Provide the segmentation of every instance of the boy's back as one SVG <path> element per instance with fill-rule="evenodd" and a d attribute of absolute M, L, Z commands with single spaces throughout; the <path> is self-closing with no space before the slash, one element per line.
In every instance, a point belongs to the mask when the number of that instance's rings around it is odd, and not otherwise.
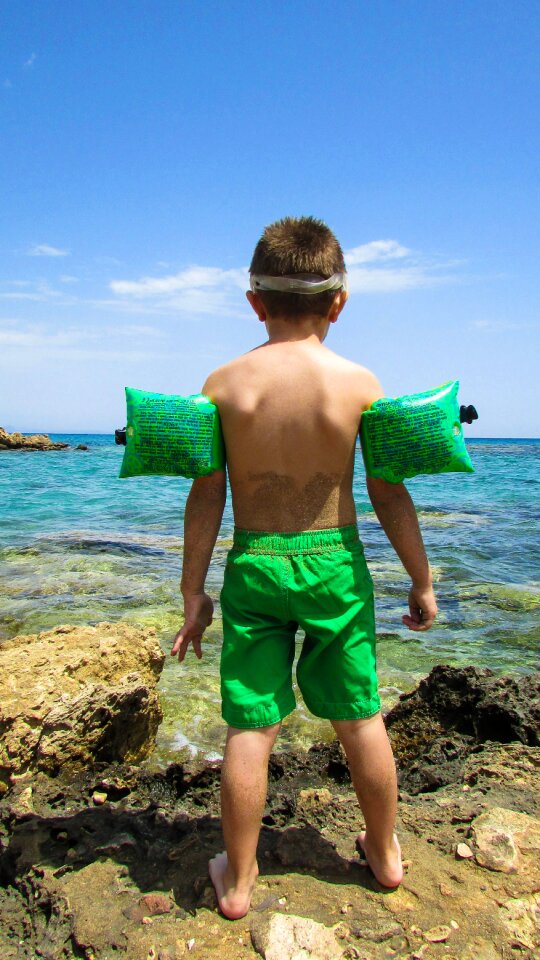
<path fill-rule="evenodd" d="M 354 455 L 361 414 L 381 393 L 377 380 L 369 371 L 333 353 L 314 336 L 306 339 L 267 343 L 217 370 L 208 379 L 203 390 L 218 404 L 223 428 L 236 527 L 244 530 L 291 531 L 343 526 L 357 522 L 352 490 Z"/>

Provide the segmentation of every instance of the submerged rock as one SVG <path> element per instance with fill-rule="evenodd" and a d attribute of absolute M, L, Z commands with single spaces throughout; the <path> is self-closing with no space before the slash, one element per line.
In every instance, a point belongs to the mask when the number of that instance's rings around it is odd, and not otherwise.
<path fill-rule="evenodd" d="M 91 765 L 95 762 L 139 761 L 151 752 L 162 713 L 155 687 L 165 659 L 153 630 L 142 631 L 126 624 L 101 623 L 94 627 L 63 626 L 37 635 L 19 636 L 5 642 L 0 650 L 0 793 L 5 791 L 12 775 L 41 770 L 54 775 L 66 764 Z"/>
<path fill-rule="evenodd" d="M 69 444 L 63 442 L 53 441 L 46 435 L 24 435 L 17 432 L 9 433 L 0 426 L 0 452 L 8 450 L 56 450 L 68 448 Z"/>

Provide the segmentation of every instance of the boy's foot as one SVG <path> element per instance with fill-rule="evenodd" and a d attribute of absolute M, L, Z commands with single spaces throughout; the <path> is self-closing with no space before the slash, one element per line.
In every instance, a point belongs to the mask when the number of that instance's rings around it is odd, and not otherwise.
<path fill-rule="evenodd" d="M 367 833 L 362 831 L 356 841 L 359 852 L 364 856 L 376 879 L 380 885 L 390 889 L 398 888 L 403 879 L 403 869 L 400 846 L 396 834 L 393 835 L 393 848 L 384 857 L 372 849 Z"/>
<path fill-rule="evenodd" d="M 214 886 L 219 907 L 224 916 L 231 920 L 240 919 L 248 913 L 251 903 L 251 898 L 258 874 L 258 869 L 256 863 L 250 881 L 240 885 L 235 885 L 228 863 L 227 854 L 223 852 L 210 859 L 208 867 L 210 877 Z"/>

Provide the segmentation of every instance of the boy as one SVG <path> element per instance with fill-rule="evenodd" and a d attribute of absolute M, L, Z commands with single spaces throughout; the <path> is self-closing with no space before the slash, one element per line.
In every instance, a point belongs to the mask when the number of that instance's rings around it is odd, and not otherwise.
<path fill-rule="evenodd" d="M 247 299 L 269 335 L 265 343 L 212 373 L 202 389 L 220 409 L 235 522 L 234 544 L 228 558 L 221 598 L 224 636 L 221 663 L 223 713 L 228 729 L 221 784 L 222 822 L 226 851 L 210 860 L 209 869 L 222 914 L 234 920 L 247 914 L 257 874 L 256 850 L 266 796 L 268 760 L 283 718 L 296 707 L 290 679 L 296 629 L 300 626 L 306 634 L 297 669 L 297 681 L 310 711 L 330 720 L 344 748 L 366 825 L 358 840 L 376 878 L 385 887 L 397 887 L 402 879 L 401 853 L 394 831 L 397 800 L 395 765 L 380 711 L 375 670 L 375 634 L 372 584 L 359 539 L 352 487 L 354 456 L 362 412 L 383 395 L 379 382 L 371 372 L 331 352 L 322 344 L 331 325 L 336 322 L 347 298 L 345 264 L 340 244 L 326 225 L 310 217 L 283 219 L 266 228 L 253 254 Z M 175 638 L 172 654 L 183 660 L 190 642 L 200 659 L 202 634 L 212 620 L 213 604 L 204 591 L 205 578 L 221 522 L 226 495 L 225 471 L 194 481 L 186 507 L 182 584 L 185 623 Z M 437 612 L 430 571 L 412 502 L 405 487 L 367 478 L 368 493 L 381 524 L 410 577 L 409 612 L 402 620 L 412 630 L 428 630 Z"/>

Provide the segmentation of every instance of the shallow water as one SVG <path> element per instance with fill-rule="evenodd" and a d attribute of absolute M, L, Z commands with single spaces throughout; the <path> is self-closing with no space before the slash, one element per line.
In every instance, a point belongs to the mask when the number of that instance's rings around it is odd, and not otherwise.
<path fill-rule="evenodd" d="M 117 479 L 122 452 L 107 436 L 68 436 L 68 443 L 88 442 L 90 451 L 13 452 L 0 454 L 0 640 L 21 633 L 34 633 L 63 623 L 84 624 L 121 620 L 155 627 L 166 651 L 182 620 L 178 585 L 181 571 L 183 514 L 190 481 L 171 478 Z M 473 664 L 516 675 L 537 668 L 540 634 L 539 531 L 540 441 L 470 441 L 476 473 L 416 478 L 409 483 L 434 571 L 440 612 L 436 626 L 428 633 L 416 636 L 400 626 L 406 603 L 407 579 L 385 538 L 367 500 L 360 457 L 354 486 L 361 534 L 377 591 L 378 659 L 383 705 L 388 708 L 402 691 L 409 689 L 437 663 Z M 160 685 L 166 716 L 159 735 L 157 758 L 163 760 L 187 751 L 220 756 L 224 729 L 220 718 L 218 673 L 221 627 L 217 603 L 216 618 L 206 638 L 202 663 L 190 656 L 182 667 L 168 657 Z M 297 745 L 329 736 L 328 725 L 308 715 L 299 698 L 299 710 L 286 721 L 281 744 Z M 209 592 L 218 597 L 232 531 L 232 515 L 228 506 L 208 577 Z"/>

